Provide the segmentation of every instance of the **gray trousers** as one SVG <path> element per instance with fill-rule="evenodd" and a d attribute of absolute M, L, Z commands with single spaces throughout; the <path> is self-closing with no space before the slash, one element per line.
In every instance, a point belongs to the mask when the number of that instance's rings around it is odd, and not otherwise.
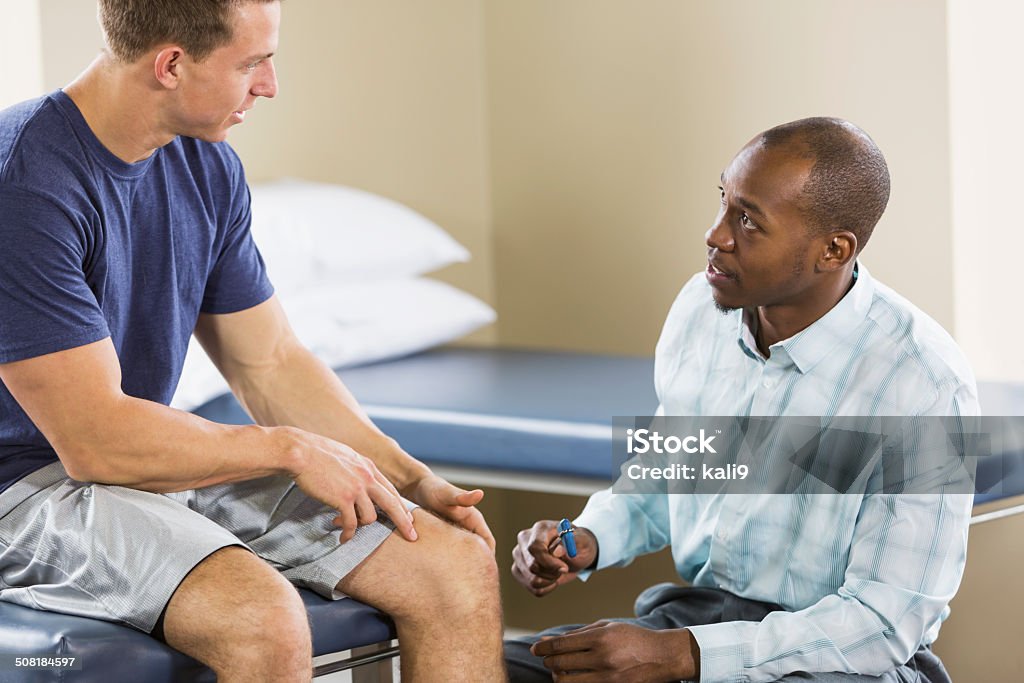
<path fill-rule="evenodd" d="M 659 584 L 644 591 L 637 599 L 635 607 L 636 618 L 615 620 L 634 624 L 651 629 L 659 630 L 733 621 L 761 621 L 768 613 L 783 609 L 778 605 L 741 598 L 720 589 L 685 587 L 669 584 Z M 787 682 L 807 681 L 826 683 L 952 683 L 941 662 L 927 647 L 923 647 L 904 665 L 879 677 L 840 673 L 794 673 L 779 680 Z M 514 683 L 551 682 L 551 672 L 543 666 L 541 659 L 531 654 L 528 648 L 543 636 L 557 635 L 581 626 L 577 624 L 555 627 L 527 637 L 505 641 L 505 654 L 510 680 Z"/>

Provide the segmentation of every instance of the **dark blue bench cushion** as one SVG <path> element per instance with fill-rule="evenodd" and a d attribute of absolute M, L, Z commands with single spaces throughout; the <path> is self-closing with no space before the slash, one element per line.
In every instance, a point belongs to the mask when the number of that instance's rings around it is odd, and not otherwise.
<path fill-rule="evenodd" d="M 131 628 L 97 620 L 34 610 L 0 601 L 0 654 L 33 656 L 48 655 L 78 656 L 82 664 L 81 671 L 66 671 L 61 678 L 55 671 L 21 672 L 14 678 L 11 670 L 0 671 L 0 681 L 79 681 L 83 683 L 109 683 L 113 681 L 145 681 L 149 683 L 172 683 L 176 681 L 216 681 L 213 673 L 200 663 Z M 385 615 L 373 608 L 354 600 L 329 601 L 307 590 L 300 590 L 312 623 L 314 654 L 321 655 L 385 641 L 396 637 L 393 625 Z"/>
<path fill-rule="evenodd" d="M 427 462 L 594 477 L 611 478 L 610 424 L 612 416 L 652 414 L 656 407 L 651 359 L 499 350 L 443 349 L 392 362 L 345 370 L 340 374 L 378 424 L 411 452 Z M 0 603 L 0 653 L 31 655 L 54 654 L 82 656 L 83 672 L 63 680 L 95 681 L 143 680 L 159 683 L 181 680 L 213 680 L 212 674 L 201 665 L 137 631 L 109 623 L 46 613 Z M 311 617 L 316 655 L 348 649 L 396 637 L 390 622 L 382 613 L 350 599 L 332 603 L 308 591 L 301 591 Z M 979 480 L 999 483 L 991 492 L 977 495 L 978 502 L 1024 493 L 1024 455 L 1010 452 L 994 473 L 979 472 Z M 1024 415 L 1024 386 L 998 383 L 981 384 L 982 407 L 988 415 Z M 238 424 L 250 422 L 233 397 L 226 395 L 213 400 L 195 412 L 215 421 Z M 18 679 L 28 681 L 62 680 L 51 673 L 40 673 Z"/>
<path fill-rule="evenodd" d="M 394 361 L 343 370 L 338 373 L 380 429 L 397 439 L 408 452 L 427 463 L 535 473 L 558 474 L 612 480 L 611 425 L 613 416 L 652 415 L 658 406 L 653 387 L 653 359 L 568 353 L 481 349 L 440 349 Z M 250 421 L 232 395 L 220 395 L 194 412 L 215 422 L 246 425 Z"/>
<path fill-rule="evenodd" d="M 418 458 L 432 464 L 467 466 L 493 470 L 556 474 L 612 480 L 611 421 L 613 416 L 650 415 L 656 408 L 652 359 L 582 354 L 480 349 L 441 349 L 394 361 L 345 370 L 338 372 L 377 424 Z M 1014 451 L 981 461 L 978 474 L 978 503 L 1024 494 L 1024 453 Z M 1024 385 L 992 382 L 978 385 L 983 409 L 986 415 L 1024 415 Z M 222 395 L 195 411 L 213 421 L 241 424 L 250 422 L 232 395 Z"/>
<path fill-rule="evenodd" d="M 1002 453 L 999 458 L 984 458 L 979 462 L 976 481 L 978 492 L 975 496 L 975 504 L 980 504 L 1014 496 L 1024 494 L 1024 451 L 1010 450 Z M 990 416 L 1015 416 L 1024 421 L 1024 384 L 1007 382 L 979 382 L 978 389 L 983 414 Z"/>

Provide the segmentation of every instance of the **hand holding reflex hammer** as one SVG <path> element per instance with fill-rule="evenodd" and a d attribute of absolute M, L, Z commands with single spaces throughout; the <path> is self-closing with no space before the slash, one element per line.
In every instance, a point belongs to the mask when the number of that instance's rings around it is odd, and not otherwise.
<path fill-rule="evenodd" d="M 589 530 L 582 527 L 574 527 L 571 533 L 576 546 L 576 557 L 570 557 L 560 532 L 559 522 L 552 520 L 540 520 L 529 529 L 522 530 L 517 537 L 517 544 L 513 550 L 513 560 L 512 573 L 516 580 L 537 597 L 542 597 L 558 587 L 576 578 L 578 572 L 595 564 L 598 556 L 598 543 L 596 537 Z"/>

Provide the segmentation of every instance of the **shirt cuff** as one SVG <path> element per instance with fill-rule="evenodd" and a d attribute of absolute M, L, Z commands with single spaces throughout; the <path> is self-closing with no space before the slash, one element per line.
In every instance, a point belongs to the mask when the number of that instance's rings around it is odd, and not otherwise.
<path fill-rule="evenodd" d="M 697 642 L 700 652 L 700 683 L 748 683 L 754 680 L 745 669 L 747 642 L 751 635 L 747 632 L 751 626 L 758 626 L 747 622 L 726 622 L 721 623 L 686 627 Z M 775 680 L 773 677 L 763 680 Z"/>
<path fill-rule="evenodd" d="M 573 522 L 573 526 L 585 528 L 593 533 L 598 543 L 598 560 L 593 569 L 582 570 L 577 575 L 579 579 L 586 581 L 593 572 L 614 564 L 622 558 L 623 550 L 615 521 L 605 511 L 585 509 Z"/>

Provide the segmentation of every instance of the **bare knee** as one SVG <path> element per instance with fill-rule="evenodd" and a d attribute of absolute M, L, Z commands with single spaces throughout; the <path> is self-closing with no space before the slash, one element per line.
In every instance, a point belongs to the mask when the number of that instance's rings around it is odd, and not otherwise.
<path fill-rule="evenodd" d="M 461 606 L 471 609 L 498 601 L 499 581 L 499 574 L 493 553 L 483 540 L 475 535 L 456 530 L 456 537 L 452 543 L 452 551 L 440 568 L 441 574 L 437 577 L 440 581 L 462 589 L 450 591 L 454 600 Z"/>
<path fill-rule="evenodd" d="M 428 628 L 438 625 L 456 629 L 461 624 L 484 628 L 500 623 L 500 600 L 498 590 L 498 573 L 493 554 L 482 539 L 442 521 L 423 510 L 415 510 L 414 517 L 419 539 L 411 543 L 394 533 L 369 557 L 339 583 L 338 590 L 386 611 L 395 619 L 400 629 L 406 624 Z"/>
<path fill-rule="evenodd" d="M 493 554 L 484 541 L 477 536 L 443 523 L 429 538 L 430 543 L 421 548 L 415 560 L 415 574 L 408 583 L 416 593 L 416 599 L 407 603 L 413 617 L 433 618 L 439 613 L 453 617 L 495 616 L 500 618 L 499 575 Z"/>
<path fill-rule="evenodd" d="M 283 680 L 303 680 L 309 677 L 311 669 L 311 635 L 304 605 L 295 589 L 274 569 L 244 549 L 233 547 L 217 551 L 197 566 L 181 584 L 168 605 L 165 621 L 165 634 L 169 644 L 205 663 L 227 679 L 250 675 L 261 678 Z"/>

